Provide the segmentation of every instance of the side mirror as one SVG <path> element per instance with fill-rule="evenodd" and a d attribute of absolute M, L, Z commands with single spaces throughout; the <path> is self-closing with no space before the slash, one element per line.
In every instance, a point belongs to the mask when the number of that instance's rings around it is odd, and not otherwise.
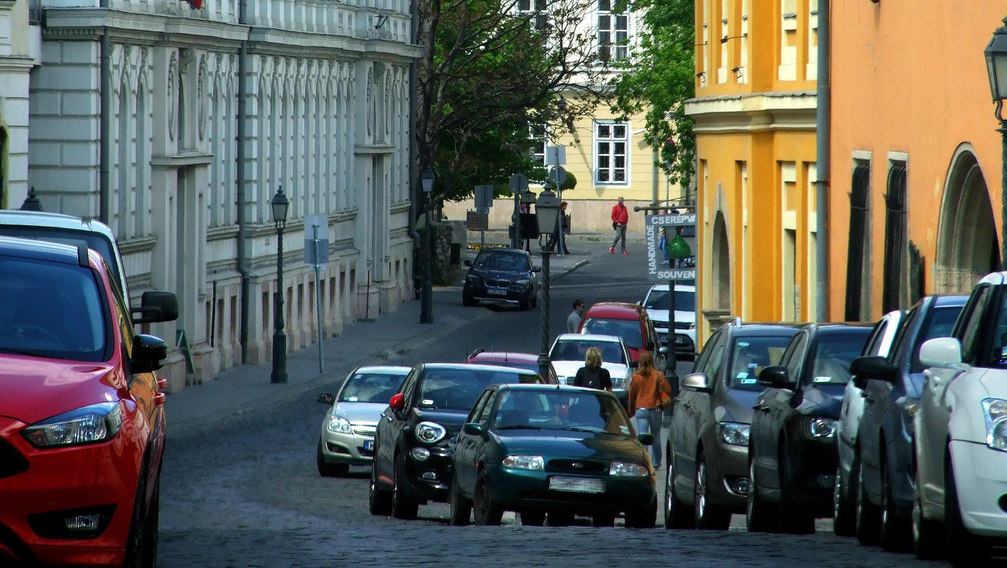
<path fill-rule="evenodd" d="M 463 261 L 464 266 L 470 267 L 474 264 L 473 263 L 471 259 L 467 259 Z"/>
<path fill-rule="evenodd" d="M 403 393 L 397 393 L 392 396 L 389 402 L 391 409 L 397 412 L 402 410 L 405 406 L 405 399 Z"/>
<path fill-rule="evenodd" d="M 758 379 L 758 384 L 770 388 L 778 388 L 793 389 L 794 385 L 789 380 L 787 367 L 778 365 L 765 367 L 760 373 Z"/>
<path fill-rule="evenodd" d="M 638 438 L 641 444 L 648 446 L 654 444 L 654 435 L 651 433 L 638 434 Z"/>
<path fill-rule="evenodd" d="M 541 272 L 542 269 L 541 266 L 534 266 L 533 265 L 532 272 L 537 273 Z"/>
<path fill-rule="evenodd" d="M 131 372 L 136 373 L 152 372 L 161 368 L 167 356 L 167 348 L 165 343 L 161 338 L 145 334 L 139 334 L 134 337 L 130 366 Z"/>
<path fill-rule="evenodd" d="M 158 291 L 148 291 L 141 294 L 141 307 L 132 309 L 133 319 L 133 324 L 151 323 L 173 321 L 177 320 L 178 316 L 178 304 L 177 297 L 174 293 Z"/>
<path fill-rule="evenodd" d="M 334 396 L 330 393 L 323 393 L 318 396 L 317 401 L 324 404 L 328 405 L 332 405 L 335 400 Z"/>
<path fill-rule="evenodd" d="M 463 427 L 463 432 L 468 435 L 479 436 L 483 434 L 484 430 L 483 426 L 478 423 L 465 423 Z"/>
<path fill-rule="evenodd" d="M 692 373 L 687 375 L 681 380 L 681 389 L 703 392 L 711 392 L 712 388 L 709 384 L 709 379 L 705 373 Z"/>
<path fill-rule="evenodd" d="M 894 366 L 889 363 L 885 357 L 879 356 L 863 356 L 854 359 L 851 363 L 850 368 L 851 375 L 854 375 L 855 386 L 862 389 L 866 386 L 866 379 L 876 379 L 891 383 L 895 381 L 897 377 Z"/>
<path fill-rule="evenodd" d="M 948 367 L 962 363 L 961 352 L 961 344 L 956 338 L 948 337 L 929 339 L 921 345 L 919 355 L 920 361 L 924 367 Z"/>

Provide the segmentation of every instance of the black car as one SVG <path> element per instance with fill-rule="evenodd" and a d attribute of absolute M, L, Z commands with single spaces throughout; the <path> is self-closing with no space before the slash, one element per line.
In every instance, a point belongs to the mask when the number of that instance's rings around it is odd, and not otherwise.
<path fill-rule="evenodd" d="M 860 479 L 857 485 L 856 534 L 861 543 L 870 545 L 879 543 L 887 550 L 905 550 L 911 543 L 911 517 L 914 495 L 913 460 L 913 421 L 924 381 L 924 367 L 919 358 L 920 345 L 931 338 L 949 337 L 968 296 L 963 295 L 925 296 L 912 308 L 898 332 L 888 357 L 870 356 L 855 359 L 850 368 L 863 391 L 864 408 L 859 427 L 859 447 Z"/>
<path fill-rule="evenodd" d="M 705 345 L 692 372 L 683 378 L 670 425 L 665 456 L 667 468 L 664 515 L 666 528 L 728 529 L 732 513 L 744 513 L 748 488 L 748 446 L 753 407 L 763 387 L 756 382 L 762 368 L 778 363 L 790 340 L 799 329 L 795 325 L 746 323 L 737 320 L 721 326 Z"/>
<path fill-rule="evenodd" d="M 447 501 L 451 475 L 452 440 L 460 430 L 472 406 L 487 386 L 505 383 L 524 383 L 539 384 L 543 382 L 538 373 L 507 367 L 451 363 L 425 363 L 414 367 L 379 419 L 374 441 L 374 455 L 371 474 L 369 508 L 373 515 L 390 515 L 403 519 L 415 519 L 419 505 L 430 501 Z"/>
<path fill-rule="evenodd" d="M 464 263 L 469 269 L 462 289 L 462 300 L 464 306 L 473 306 L 482 301 L 515 304 L 525 311 L 537 306 L 538 279 L 537 274 L 541 269 L 533 265 L 531 256 L 528 252 L 517 249 L 484 249 L 479 252 L 474 261 L 467 259 Z"/>
<path fill-rule="evenodd" d="M 870 325 L 848 324 L 806 324 L 791 340 L 779 365 L 767 367 L 761 371 L 757 382 L 766 389 L 759 395 L 752 422 L 749 445 L 749 491 L 747 496 L 746 519 L 748 531 L 782 531 L 797 534 L 814 532 L 814 518 L 833 516 L 833 490 L 838 458 L 835 434 L 844 388 L 850 377 L 850 362 L 861 354 L 872 329 Z"/>

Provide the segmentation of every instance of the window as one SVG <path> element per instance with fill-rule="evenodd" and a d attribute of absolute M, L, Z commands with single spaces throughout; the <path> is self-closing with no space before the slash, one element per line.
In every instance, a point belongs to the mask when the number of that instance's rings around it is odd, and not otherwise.
<path fill-rule="evenodd" d="M 885 247 L 883 282 L 882 311 L 887 312 L 898 308 L 906 302 L 906 288 L 904 280 L 908 271 L 907 258 L 906 195 L 906 164 L 902 162 L 893 162 L 888 177 L 888 188 L 885 196 L 886 208 Z"/>
<path fill-rule="evenodd" d="M 627 13 L 613 13 L 611 0 L 599 0 L 598 7 L 598 41 L 599 57 L 603 60 L 622 60 L 628 58 L 629 46 L 628 42 L 629 36 L 629 17 Z"/>
<path fill-rule="evenodd" d="M 864 271 L 867 242 L 866 237 L 869 220 L 869 211 L 868 200 L 870 184 L 870 162 L 858 162 L 853 173 L 850 197 L 850 217 L 846 281 L 845 321 L 858 321 L 863 319 L 863 301 L 865 270 Z"/>
<path fill-rule="evenodd" d="M 547 125 L 532 125 L 530 128 L 530 133 L 529 138 L 534 141 L 534 147 L 532 153 L 533 159 L 545 165 L 546 146 L 549 143 Z"/>
<path fill-rule="evenodd" d="M 596 162 L 596 184 L 625 184 L 627 180 L 628 146 L 629 127 L 627 123 L 599 122 L 595 125 Z"/>
<path fill-rule="evenodd" d="M 518 0 L 517 5 L 518 11 L 523 15 L 529 16 L 534 15 L 534 24 L 536 30 L 542 30 L 548 26 L 548 16 L 547 12 L 548 4 L 547 0 Z"/>

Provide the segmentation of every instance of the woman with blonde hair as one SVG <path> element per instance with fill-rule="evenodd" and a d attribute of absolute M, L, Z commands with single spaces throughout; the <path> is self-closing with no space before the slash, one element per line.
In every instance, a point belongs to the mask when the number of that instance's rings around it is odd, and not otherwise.
<path fill-rule="evenodd" d="M 608 370 L 602 367 L 602 359 L 600 350 L 596 347 L 590 347 L 586 353 L 585 362 L 585 367 L 578 369 L 572 385 L 576 386 L 612 391 L 613 388 L 610 374 Z"/>
<path fill-rule="evenodd" d="M 631 380 L 628 396 L 628 407 L 636 422 L 638 434 L 642 434 L 648 431 L 653 434 L 654 440 L 650 447 L 653 466 L 658 469 L 661 465 L 662 447 L 661 434 L 663 410 L 660 404 L 660 392 L 671 394 L 671 386 L 663 374 L 655 369 L 653 355 L 648 351 L 643 351 L 640 356 L 637 369 Z"/>

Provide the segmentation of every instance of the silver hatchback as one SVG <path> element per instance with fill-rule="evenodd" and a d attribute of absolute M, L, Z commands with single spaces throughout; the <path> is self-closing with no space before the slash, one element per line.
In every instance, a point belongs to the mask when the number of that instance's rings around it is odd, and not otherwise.
<path fill-rule="evenodd" d="M 374 445 L 374 435 L 377 423 L 389 400 L 397 391 L 412 368 L 400 366 L 364 366 L 356 369 L 348 375 L 335 396 L 326 393 L 319 396 L 318 401 L 330 406 L 322 422 L 317 451 L 317 465 L 319 473 L 324 476 L 345 475 L 351 465 L 369 465 L 373 459 Z"/>

